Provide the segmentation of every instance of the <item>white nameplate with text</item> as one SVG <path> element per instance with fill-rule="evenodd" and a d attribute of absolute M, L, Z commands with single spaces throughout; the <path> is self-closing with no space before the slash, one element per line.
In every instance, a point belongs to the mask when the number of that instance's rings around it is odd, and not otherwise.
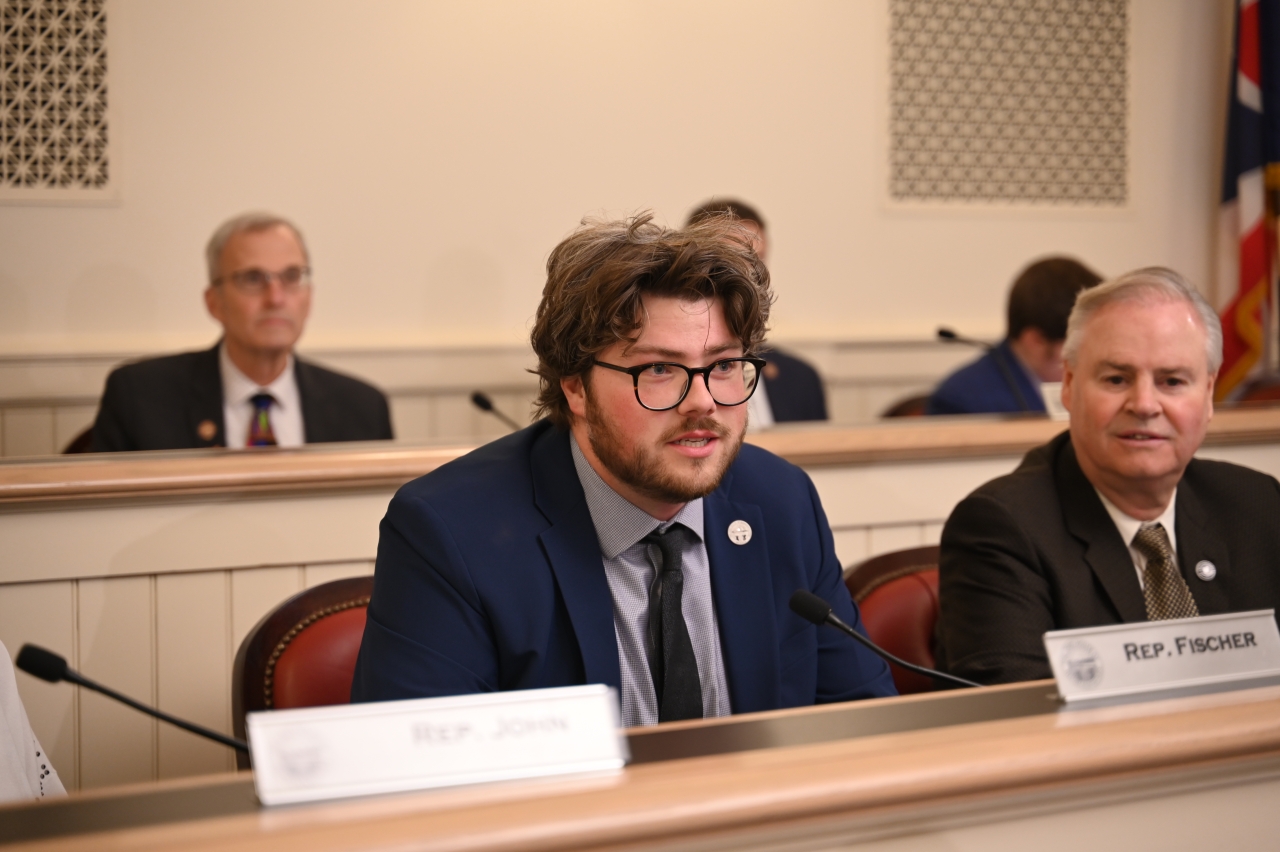
<path fill-rule="evenodd" d="M 622 769 L 629 757 L 615 689 L 601 685 L 580 686 L 249 713 L 247 724 L 257 795 L 264 804 L 272 805 L 496 781 Z"/>
<path fill-rule="evenodd" d="M 1171 696 L 1280 682 L 1280 636 L 1273 610 L 1264 610 L 1154 622 L 1142 622 L 1044 633 L 1044 642 L 1061 697 L 1071 704 L 1111 703 L 1127 697 Z"/>

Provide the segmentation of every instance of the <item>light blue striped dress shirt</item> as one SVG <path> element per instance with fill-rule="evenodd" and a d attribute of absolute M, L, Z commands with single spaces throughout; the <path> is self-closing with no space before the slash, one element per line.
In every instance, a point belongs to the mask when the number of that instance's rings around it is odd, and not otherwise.
<path fill-rule="evenodd" d="M 683 581 L 682 610 L 694 649 L 702 691 L 704 717 L 727 716 L 731 711 L 719 634 L 711 588 L 709 563 L 703 535 L 704 523 L 702 498 L 689 502 L 668 523 L 657 520 L 618 494 L 595 472 L 571 434 L 571 449 L 578 478 L 582 484 L 601 550 L 603 565 L 613 600 L 613 614 L 621 673 L 623 724 L 628 727 L 658 723 L 657 701 L 645 649 L 649 612 L 648 590 L 656 571 L 649 549 L 657 546 L 642 544 L 642 539 L 656 529 L 665 532 L 671 525 L 682 524 L 682 565 Z"/>

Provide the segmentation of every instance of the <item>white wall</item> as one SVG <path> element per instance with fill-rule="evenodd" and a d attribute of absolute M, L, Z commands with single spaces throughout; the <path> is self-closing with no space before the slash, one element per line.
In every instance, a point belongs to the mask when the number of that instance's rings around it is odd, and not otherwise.
<path fill-rule="evenodd" d="M 888 0 L 541 2 L 382 0 L 219 0 L 207 3 L 108 0 L 110 103 L 118 203 L 104 206 L 0 205 L 0 353 L 147 352 L 209 343 L 216 333 L 201 304 L 203 242 L 220 219 L 249 208 L 271 208 L 297 218 L 311 241 L 318 290 L 305 348 L 519 343 L 537 302 L 547 251 L 587 212 L 650 209 L 676 224 L 691 205 L 713 194 L 737 193 L 759 205 L 770 221 L 778 301 L 775 326 L 779 340 L 923 339 L 944 321 L 979 335 L 997 336 L 1007 282 L 1027 259 L 1052 250 L 1076 253 L 1108 274 L 1151 263 L 1169 264 L 1208 282 L 1229 39 L 1227 0 L 1133 0 L 1130 7 L 1131 201 L 1125 210 L 918 211 L 890 206 L 885 188 Z"/>

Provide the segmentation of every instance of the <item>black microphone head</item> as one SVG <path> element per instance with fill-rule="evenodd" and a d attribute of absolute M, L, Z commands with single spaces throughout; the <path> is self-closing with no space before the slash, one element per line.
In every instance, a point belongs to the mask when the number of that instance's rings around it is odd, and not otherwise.
<path fill-rule="evenodd" d="M 47 681 L 57 683 L 65 678 L 68 668 L 65 658 L 55 653 L 40 647 L 25 643 L 20 650 L 15 662 L 16 667 L 32 675 Z"/>
<path fill-rule="evenodd" d="M 789 605 L 792 611 L 809 621 L 817 625 L 823 625 L 832 611 L 832 607 L 827 601 L 805 589 L 797 589 L 790 598 Z"/>
<path fill-rule="evenodd" d="M 950 328 L 946 327 L 938 327 L 936 332 L 937 338 L 944 340 L 955 340 L 958 336 L 956 332 Z"/>
<path fill-rule="evenodd" d="M 492 411 L 494 406 L 491 399 L 484 393 L 480 391 L 475 391 L 471 396 L 471 402 L 479 409 L 487 412 Z"/>

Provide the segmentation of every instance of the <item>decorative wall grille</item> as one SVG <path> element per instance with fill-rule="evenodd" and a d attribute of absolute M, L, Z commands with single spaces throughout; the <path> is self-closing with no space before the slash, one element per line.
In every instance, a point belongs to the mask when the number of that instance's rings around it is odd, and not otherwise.
<path fill-rule="evenodd" d="M 1127 0 L 890 0 L 891 18 L 891 199 L 906 201 L 967 202 L 1028 202 L 1041 204 L 1115 206 L 1127 199 L 1126 122 Z"/>
<path fill-rule="evenodd" d="M 0 0 L 0 198 L 55 197 L 107 189 L 109 182 L 105 0 Z"/>

